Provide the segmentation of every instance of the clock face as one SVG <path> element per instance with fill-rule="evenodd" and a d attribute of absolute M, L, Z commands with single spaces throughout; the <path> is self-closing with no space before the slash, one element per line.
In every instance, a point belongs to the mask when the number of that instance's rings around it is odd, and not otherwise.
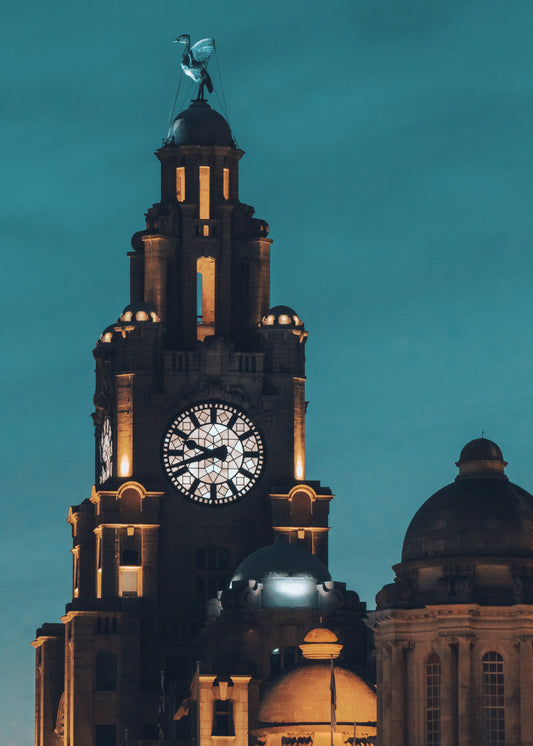
<path fill-rule="evenodd" d="M 195 405 L 183 411 L 174 419 L 163 439 L 162 450 L 164 468 L 172 484 L 186 497 L 196 502 L 212 506 L 227 504 L 235 501 L 247 493 L 257 481 L 261 473 L 264 459 L 264 450 L 261 437 L 255 425 L 247 415 L 235 406 L 220 401 L 207 401 Z"/>
<path fill-rule="evenodd" d="M 113 458 L 113 444 L 111 423 L 109 417 L 106 417 L 103 422 L 100 433 L 99 449 L 100 467 L 100 483 L 103 483 L 112 476 Z"/>

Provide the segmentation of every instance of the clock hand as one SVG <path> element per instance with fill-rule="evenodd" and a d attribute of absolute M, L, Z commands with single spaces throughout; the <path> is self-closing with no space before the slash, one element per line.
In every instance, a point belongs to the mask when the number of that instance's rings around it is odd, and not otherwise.
<path fill-rule="evenodd" d="M 202 451 L 205 453 L 209 453 L 212 449 L 203 446 L 192 439 L 191 439 L 184 441 L 184 446 L 191 448 L 197 449 Z"/>
<path fill-rule="evenodd" d="M 197 454 L 184 460 L 180 462 L 180 465 L 184 465 L 190 463 L 196 462 L 210 458 L 217 459 L 224 461 L 227 456 L 227 447 L 224 445 L 214 449 L 202 448 L 203 453 Z"/>

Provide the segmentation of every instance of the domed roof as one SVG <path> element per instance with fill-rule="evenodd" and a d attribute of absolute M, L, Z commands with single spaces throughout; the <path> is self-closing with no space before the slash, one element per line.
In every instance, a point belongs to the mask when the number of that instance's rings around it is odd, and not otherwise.
<path fill-rule="evenodd" d="M 322 583 L 332 579 L 326 567 L 321 561 L 299 545 L 281 541 L 255 551 L 243 560 L 235 571 L 232 581 L 246 581 L 253 580 L 260 583 L 269 576 L 276 575 L 291 577 L 299 576 L 313 578 L 316 583 Z"/>
<path fill-rule="evenodd" d="M 329 660 L 321 662 L 305 662 L 278 677 L 267 686 L 260 705 L 259 718 L 263 726 L 287 723 L 317 724 L 329 728 L 330 716 L 330 679 L 331 673 Z M 336 693 L 336 723 L 371 722 L 376 721 L 376 696 L 368 684 L 355 674 L 336 665 L 334 670 Z"/>
<path fill-rule="evenodd" d="M 463 449 L 458 464 L 460 472 L 455 482 L 438 491 L 424 503 L 414 516 L 406 533 L 402 553 L 402 561 L 438 558 L 469 557 L 516 557 L 533 558 L 533 496 L 518 486 L 510 483 L 504 473 L 506 463 L 498 446 L 494 443 L 485 439 L 470 441 Z"/>
<path fill-rule="evenodd" d="M 303 327 L 303 322 L 292 308 L 283 305 L 279 305 L 271 308 L 261 319 L 260 326 L 275 326 L 289 328 L 294 328 Z"/>
<path fill-rule="evenodd" d="M 222 146 L 236 148 L 229 125 L 222 115 L 212 109 L 205 100 L 198 99 L 191 102 L 189 108 L 179 114 L 173 121 L 167 143 L 178 145 Z"/>
<path fill-rule="evenodd" d="M 492 441 L 482 437 L 471 441 L 465 445 L 461 452 L 458 464 L 463 462 L 475 460 L 486 460 L 503 461 L 503 457 L 501 449 Z"/>

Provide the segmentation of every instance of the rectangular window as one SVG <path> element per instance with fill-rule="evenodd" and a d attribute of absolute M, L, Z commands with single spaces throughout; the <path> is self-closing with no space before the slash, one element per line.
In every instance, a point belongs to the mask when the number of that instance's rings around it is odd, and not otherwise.
<path fill-rule="evenodd" d="M 431 654 L 427 660 L 426 669 L 426 746 L 440 746 L 441 742 L 440 713 L 441 709 L 441 667 L 439 655 Z"/>
<path fill-rule="evenodd" d="M 97 535 L 97 567 L 96 588 L 96 592 L 97 598 L 102 598 L 102 536 L 101 531 Z"/>
<path fill-rule="evenodd" d="M 210 167 L 206 166 L 199 166 L 199 218 L 202 220 L 208 220 L 210 217 Z"/>
<path fill-rule="evenodd" d="M 122 597 L 138 597 L 142 595 L 141 590 L 141 577 L 142 567 L 126 567 L 120 566 L 119 585 L 119 595 Z"/>
<path fill-rule="evenodd" d="M 179 202 L 183 202 L 185 199 L 185 167 L 177 167 L 176 170 L 176 197 Z"/>
<path fill-rule="evenodd" d="M 100 725 L 96 724 L 95 727 L 95 746 L 116 746 L 116 725 Z"/>
<path fill-rule="evenodd" d="M 233 704 L 231 700 L 214 700 L 214 707 L 213 725 L 212 736 L 235 736 L 233 718 Z"/>
<path fill-rule="evenodd" d="M 73 555 L 73 594 L 74 598 L 79 598 L 79 547 L 75 547 L 72 551 Z"/>
<path fill-rule="evenodd" d="M 229 169 L 225 168 L 223 170 L 223 195 L 225 200 L 229 200 Z"/>
<path fill-rule="evenodd" d="M 483 715 L 483 742 L 485 746 L 505 746 L 505 708 L 504 685 L 504 664 L 502 656 L 494 650 L 483 655 L 482 668 L 482 693 Z"/>

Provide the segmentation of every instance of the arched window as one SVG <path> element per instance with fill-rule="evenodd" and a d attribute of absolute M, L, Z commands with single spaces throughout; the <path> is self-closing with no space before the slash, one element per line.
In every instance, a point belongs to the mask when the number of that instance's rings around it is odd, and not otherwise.
<path fill-rule="evenodd" d="M 441 665 L 439 656 L 433 653 L 428 656 L 426 664 L 426 746 L 440 746 L 441 742 Z"/>
<path fill-rule="evenodd" d="M 505 746 L 505 718 L 504 695 L 504 662 L 502 656 L 493 650 L 485 654 L 482 659 L 482 718 L 483 740 L 484 746 Z"/>
<path fill-rule="evenodd" d="M 117 689 L 117 655 L 111 651 L 100 651 L 96 657 L 96 671 L 95 682 L 97 691 L 113 691 Z"/>

